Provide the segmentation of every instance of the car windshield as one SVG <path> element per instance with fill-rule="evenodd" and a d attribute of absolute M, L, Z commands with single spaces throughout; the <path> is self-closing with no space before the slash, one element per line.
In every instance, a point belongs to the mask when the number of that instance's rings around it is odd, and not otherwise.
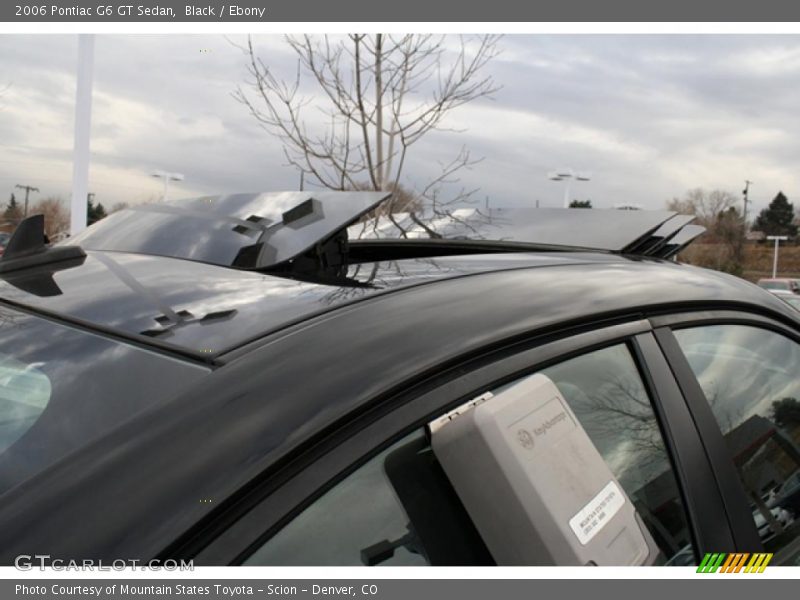
<path fill-rule="evenodd" d="M 208 372 L 205 368 L 9 309 L 0 306 L 0 494 L 35 475 L 69 453 L 87 445 L 148 407 L 174 395 L 181 389 Z"/>
<path fill-rule="evenodd" d="M 789 282 L 785 281 L 761 281 L 759 283 L 760 287 L 770 290 L 791 290 Z"/>
<path fill-rule="evenodd" d="M 35 363 L 27 364 L 0 353 L 0 454 L 14 444 L 40 417 L 49 403 L 51 394 L 51 384 L 49 378 L 37 368 L 40 364 Z"/>

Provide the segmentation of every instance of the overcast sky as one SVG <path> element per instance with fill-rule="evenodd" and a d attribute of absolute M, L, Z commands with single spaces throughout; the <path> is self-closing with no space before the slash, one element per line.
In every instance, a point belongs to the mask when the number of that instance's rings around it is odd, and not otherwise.
<path fill-rule="evenodd" d="M 492 100 L 482 100 L 458 109 L 447 124 L 463 133 L 435 133 L 415 147 L 406 182 L 409 187 L 423 185 L 432 164 L 451 159 L 463 144 L 485 160 L 464 176 L 464 185 L 479 187 L 495 206 L 560 205 L 563 195 L 561 184 L 547 180 L 547 172 L 564 166 L 591 172 L 591 181 L 573 186 L 573 197 L 592 200 L 595 207 L 609 207 L 618 202 L 640 203 L 647 208 L 663 208 L 665 201 L 694 187 L 723 188 L 740 196 L 746 178 L 755 182 L 750 194 L 758 210 L 782 189 L 792 202 L 799 200 L 800 118 L 800 36 L 513 35 L 501 39 L 502 54 L 487 67 L 501 88 Z M 174 187 L 174 197 L 241 191 L 297 189 L 297 172 L 285 166 L 279 142 L 267 136 L 230 93 L 246 79 L 244 55 L 222 35 L 98 36 L 96 43 L 90 189 L 108 208 L 118 202 L 136 202 L 159 197 L 160 183 L 148 175 L 156 168 L 183 173 L 187 179 Z M 1 35 L 0 44 L 0 202 L 5 203 L 15 184 L 36 185 L 42 192 L 34 197 L 69 197 L 77 43 L 75 35 Z M 289 49 L 280 36 L 258 36 L 256 40 L 262 59 L 291 77 L 293 64 Z"/>

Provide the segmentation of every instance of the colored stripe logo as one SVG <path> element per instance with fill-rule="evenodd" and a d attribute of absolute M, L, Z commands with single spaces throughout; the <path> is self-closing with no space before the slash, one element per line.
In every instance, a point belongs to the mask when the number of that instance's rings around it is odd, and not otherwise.
<path fill-rule="evenodd" d="M 706 553 L 703 559 L 697 569 L 697 573 L 737 573 L 741 572 L 746 573 L 763 573 L 773 556 L 773 553 Z"/>

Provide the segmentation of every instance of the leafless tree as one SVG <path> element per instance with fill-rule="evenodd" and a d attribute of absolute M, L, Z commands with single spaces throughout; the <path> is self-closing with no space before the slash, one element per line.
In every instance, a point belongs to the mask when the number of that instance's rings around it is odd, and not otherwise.
<path fill-rule="evenodd" d="M 498 88 L 491 76 L 485 73 L 485 67 L 498 53 L 498 36 L 459 37 L 457 43 L 443 36 L 425 35 L 352 34 L 340 38 L 303 36 L 285 38 L 297 57 L 297 67 L 292 79 L 282 79 L 258 54 L 250 37 L 242 50 L 246 53 L 250 80 L 234 92 L 234 97 L 243 104 L 266 131 L 281 140 L 287 162 L 301 172 L 306 180 L 332 190 L 362 189 L 396 191 L 400 189 L 410 149 L 432 132 L 446 129 L 445 117 L 452 111 L 479 98 L 491 96 Z M 437 176 L 416 186 L 416 196 L 427 204 L 443 206 L 466 200 L 475 190 L 461 190 L 442 200 L 442 186 L 457 182 L 459 173 L 477 162 L 464 147 L 454 156 L 444 161 Z M 320 94 L 303 95 L 307 78 Z"/>
<path fill-rule="evenodd" d="M 673 210 L 682 214 L 688 214 L 695 215 L 698 223 L 710 229 L 714 227 L 721 214 L 738 205 L 738 199 L 727 191 L 716 189 L 709 192 L 700 187 L 687 191 L 683 198 L 674 198 L 667 203 L 668 210 Z"/>
<path fill-rule="evenodd" d="M 593 432 L 600 437 L 615 439 L 620 438 L 620 432 L 625 432 L 625 438 L 637 452 L 637 461 L 641 465 L 659 464 L 667 460 L 657 421 L 650 401 L 638 380 L 627 376 L 613 374 L 608 376 L 580 405 L 580 410 L 591 423 Z"/>
<path fill-rule="evenodd" d="M 46 234 L 52 239 L 62 232 L 68 232 L 70 220 L 69 212 L 60 198 L 54 197 L 48 197 L 37 202 L 31 206 L 29 214 L 40 214 L 44 215 L 45 227 Z"/>
<path fill-rule="evenodd" d="M 708 232 L 707 240 L 713 242 L 718 250 L 711 256 L 705 256 L 700 265 L 740 275 L 743 268 L 744 258 L 744 246 L 746 234 L 746 225 L 743 217 L 738 208 L 738 198 L 723 190 L 713 190 L 709 192 L 700 188 L 696 188 L 687 192 L 683 198 L 675 198 L 667 203 L 667 208 L 683 214 L 695 215 L 697 223 L 705 227 Z"/>

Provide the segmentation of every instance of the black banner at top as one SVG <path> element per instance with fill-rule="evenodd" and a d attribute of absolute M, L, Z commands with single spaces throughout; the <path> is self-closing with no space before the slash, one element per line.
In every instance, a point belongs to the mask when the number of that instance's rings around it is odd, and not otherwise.
<path fill-rule="evenodd" d="M 301 22 L 616 22 L 777 22 L 800 21 L 800 3 L 787 0 L 761 0 L 757 2 L 745 2 L 741 0 L 648 0 L 563 0 L 553 1 L 495 0 L 487 1 L 465 0 L 405 0 L 401 2 L 370 0 L 147 0 L 12 0 L 0 3 L 0 21 L 7 22 Z"/>

